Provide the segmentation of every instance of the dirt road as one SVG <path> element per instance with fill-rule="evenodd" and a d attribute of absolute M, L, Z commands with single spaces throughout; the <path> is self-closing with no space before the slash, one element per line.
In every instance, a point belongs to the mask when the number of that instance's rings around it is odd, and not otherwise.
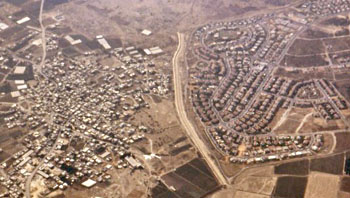
<path fill-rule="evenodd" d="M 184 35 L 178 32 L 178 39 L 179 41 L 177 49 L 172 60 L 173 68 L 174 92 L 175 90 L 175 104 L 176 108 L 180 121 L 186 132 L 189 137 L 195 145 L 207 163 L 221 185 L 228 185 L 229 183 L 227 179 L 221 171 L 216 164 L 214 159 L 211 157 L 209 149 L 207 147 L 200 138 L 192 124 L 189 120 L 186 113 L 183 98 L 183 92 L 181 83 L 182 81 L 181 74 L 179 66 L 179 58 L 184 54 L 185 46 L 185 42 Z"/>
<path fill-rule="evenodd" d="M 41 35 L 43 52 L 42 57 L 38 70 L 46 79 L 47 77 L 42 72 L 42 67 L 44 66 L 46 57 L 46 41 L 45 26 L 44 28 L 42 17 L 45 0 L 41 0 L 41 4 L 40 8 L 39 19 L 41 30 Z M 30 198 L 31 196 L 30 192 L 31 186 L 32 181 L 35 175 L 44 162 L 42 161 L 32 172 L 28 177 L 25 184 L 25 196 L 26 198 Z M 56 146 L 57 140 L 55 144 L 52 148 L 51 151 L 53 151 L 53 150 Z M 58 141 L 58 138 L 57 139 Z"/>

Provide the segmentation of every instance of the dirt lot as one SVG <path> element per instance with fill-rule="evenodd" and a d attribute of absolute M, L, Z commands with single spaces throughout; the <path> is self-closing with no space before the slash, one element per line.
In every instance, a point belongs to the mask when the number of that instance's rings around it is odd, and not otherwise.
<path fill-rule="evenodd" d="M 306 109 L 293 107 L 290 111 L 287 112 L 287 111 L 284 112 L 281 117 L 275 117 L 280 118 L 274 127 L 272 127 L 276 130 L 274 132 L 278 134 L 293 134 L 297 131 L 298 127 L 302 124 L 303 119 L 310 111 L 310 109 Z"/>
<path fill-rule="evenodd" d="M 269 198 L 270 196 L 259 194 L 252 193 L 248 192 L 241 191 L 237 191 L 234 196 L 234 197 L 251 198 Z"/>
<path fill-rule="evenodd" d="M 334 151 L 335 153 L 344 151 L 345 150 L 350 149 L 349 140 L 350 142 L 350 134 L 347 132 L 343 132 L 345 133 L 337 133 L 335 134 L 336 138 L 336 141 L 337 143 Z"/>
<path fill-rule="evenodd" d="M 296 175 L 308 175 L 309 173 L 309 160 L 307 159 L 306 159 L 298 161 L 285 163 L 280 165 L 277 165 L 275 168 L 275 174 L 279 174 Z"/>
<path fill-rule="evenodd" d="M 165 185 L 172 186 L 177 190 L 173 192 L 176 194 L 176 197 L 184 197 L 193 198 L 202 197 L 209 192 L 214 191 L 219 187 L 211 172 L 208 172 L 208 168 L 204 160 L 200 159 L 194 159 L 194 160 L 178 168 L 174 171 L 166 174 L 161 177 Z M 164 194 L 166 192 L 160 192 L 155 192 L 155 197 L 165 197 Z"/>
<path fill-rule="evenodd" d="M 339 38 L 334 38 L 324 39 L 323 42 L 326 43 L 324 44 L 332 47 L 329 47 L 329 51 L 331 52 L 335 52 L 339 51 L 348 50 L 350 46 L 350 37 L 343 37 Z"/>
<path fill-rule="evenodd" d="M 279 76 L 281 77 L 285 77 L 292 78 L 296 80 L 308 80 L 318 78 L 328 79 L 332 80 L 333 78 L 333 77 L 332 73 L 328 71 L 322 70 L 320 68 L 316 69 L 309 69 L 307 70 L 297 69 L 293 67 L 284 68 L 280 67 L 281 68 L 276 69 L 276 71 L 274 74 Z"/>
<path fill-rule="evenodd" d="M 339 186 L 339 176 L 321 173 L 311 173 L 308 179 L 307 190 L 306 188 L 305 198 L 326 198 L 337 197 L 337 193 Z"/>
<path fill-rule="evenodd" d="M 161 174 L 176 168 L 184 164 L 195 157 L 196 151 L 189 139 L 186 136 L 181 126 L 177 120 L 176 113 L 173 107 L 173 103 L 168 99 L 161 99 L 155 102 L 151 97 L 143 97 L 149 104 L 151 108 L 143 110 L 137 114 L 132 122 L 136 125 L 146 125 L 151 130 L 146 135 L 147 140 L 138 143 L 134 149 L 140 159 L 153 171 Z M 159 158 L 146 159 L 143 155 L 150 155 L 152 150 Z M 152 140 L 152 147 L 150 142 L 149 140 Z"/>
<path fill-rule="evenodd" d="M 337 15 L 339 16 L 335 16 L 331 18 L 325 20 L 319 23 L 322 25 L 326 25 L 327 27 L 327 25 L 344 26 L 348 26 L 350 25 L 350 21 L 348 16 L 343 16 Z"/>
<path fill-rule="evenodd" d="M 334 174 L 341 174 L 343 173 L 344 159 L 344 154 L 338 154 L 338 155 L 327 157 L 322 158 L 314 159 L 311 160 L 310 170 L 312 171 L 316 171 L 325 173 Z"/>
<path fill-rule="evenodd" d="M 343 121 L 339 120 L 330 120 L 326 122 L 324 119 L 320 118 L 310 117 L 307 122 L 305 122 L 303 126 L 300 130 L 300 133 L 304 133 L 322 131 L 334 130 L 343 129 L 345 128 Z"/>
<path fill-rule="evenodd" d="M 244 180 L 239 183 L 236 183 L 236 189 L 240 191 L 248 192 L 256 194 L 269 195 L 271 195 L 277 180 L 277 178 L 275 177 L 271 177 L 253 176 L 249 176 Z"/>
<path fill-rule="evenodd" d="M 313 108 L 305 108 L 293 107 L 290 112 L 282 115 L 278 113 L 275 119 L 278 119 L 278 121 L 274 121 L 275 125 L 271 125 L 275 133 L 280 134 L 308 133 L 320 131 L 336 130 L 340 129 L 344 129 L 345 126 L 343 120 L 332 120 L 326 121 L 322 118 L 316 117 L 309 113 L 315 112 Z"/>
<path fill-rule="evenodd" d="M 159 42 L 159 37 L 168 34 L 174 34 L 176 29 L 187 30 L 212 20 L 221 20 L 225 18 L 236 17 L 253 11 L 257 12 L 261 12 L 294 2 L 295 1 L 277 0 L 270 0 L 256 1 L 252 0 L 240 1 L 219 0 L 217 1 L 205 0 L 201 1 L 189 0 L 170 1 L 164 0 L 154 0 L 142 1 L 136 0 L 126 1 L 97 0 L 95 1 L 73 1 L 57 6 L 66 19 L 66 23 L 75 28 L 77 31 L 87 35 L 92 38 L 99 34 L 119 36 L 122 40 L 137 41 L 151 43 L 155 43 Z M 143 28 L 150 29 L 157 36 L 146 41 L 139 34 Z M 74 10 L 79 10 L 79 15 L 75 14 Z M 54 12 L 58 9 L 52 9 L 49 11 Z"/>
<path fill-rule="evenodd" d="M 324 136 L 324 143 L 323 147 L 321 151 L 321 153 L 330 153 L 332 151 L 333 145 L 334 144 L 335 144 L 334 140 L 335 140 L 332 134 L 325 133 Z"/>
<path fill-rule="evenodd" d="M 348 83 L 348 79 L 346 80 L 336 81 L 335 85 L 343 96 L 349 101 L 350 101 L 350 84 Z"/>
<path fill-rule="evenodd" d="M 96 196 L 105 197 L 122 198 L 127 197 L 131 195 L 131 198 L 136 192 L 139 196 L 139 198 L 144 198 L 146 197 L 144 193 L 147 190 L 145 189 L 149 182 L 153 182 L 152 181 L 143 170 L 135 171 L 131 173 L 131 171 L 126 169 L 121 171 L 119 170 L 115 170 L 111 171 L 113 183 L 99 184 L 89 189 L 87 189 L 78 184 L 74 186 L 68 190 L 64 191 L 64 198 L 72 198 L 70 197 L 78 198 L 94 197 Z"/>
<path fill-rule="evenodd" d="M 309 55 L 320 54 L 325 52 L 325 48 L 321 41 L 322 40 L 312 40 L 296 39 L 292 46 L 290 48 L 288 52 L 288 54 L 293 55 Z"/>
<path fill-rule="evenodd" d="M 324 66 L 329 65 L 329 61 L 327 59 L 326 55 L 320 55 L 298 56 L 286 55 L 280 63 L 280 65 L 294 67 L 313 67 Z"/>
<path fill-rule="evenodd" d="M 341 184 L 340 189 L 345 192 L 349 192 L 350 194 L 350 177 L 348 176 L 346 176 L 341 179 Z"/>
<path fill-rule="evenodd" d="M 277 183 L 274 194 L 274 196 L 278 197 L 293 198 L 299 198 L 304 197 L 304 195 L 308 179 L 307 177 L 297 177 L 285 176 L 287 177 L 282 177 L 278 178 Z"/>
<path fill-rule="evenodd" d="M 333 36 L 333 34 L 331 34 L 323 30 L 317 28 L 317 27 L 313 27 L 306 30 L 306 31 L 302 33 L 300 37 L 303 38 L 315 39 L 320 38 L 327 38 Z"/>

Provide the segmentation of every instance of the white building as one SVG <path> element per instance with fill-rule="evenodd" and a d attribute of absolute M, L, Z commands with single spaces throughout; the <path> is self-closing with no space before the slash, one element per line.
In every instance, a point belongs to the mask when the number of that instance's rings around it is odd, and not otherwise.
<path fill-rule="evenodd" d="M 107 50 L 111 49 L 111 47 L 105 38 L 104 39 L 102 35 L 98 35 L 97 37 L 96 35 L 97 41 L 98 41 L 100 45 L 102 45 L 105 50 Z"/>
<path fill-rule="evenodd" d="M 24 74 L 26 69 L 26 67 L 24 66 L 16 66 L 14 72 L 14 74 Z"/>
<path fill-rule="evenodd" d="M 64 37 L 71 45 L 74 45 L 82 43 L 83 42 L 79 39 L 75 40 L 69 35 L 68 35 Z"/>
<path fill-rule="evenodd" d="M 91 179 L 89 179 L 82 183 L 82 185 L 87 188 L 89 188 L 95 185 L 96 183 L 97 182 Z"/>
<path fill-rule="evenodd" d="M 152 34 L 152 32 L 150 30 L 144 29 L 141 33 L 144 35 L 148 36 Z"/>
<path fill-rule="evenodd" d="M 31 20 L 29 17 L 25 17 L 17 21 L 17 24 L 22 24 L 27 22 Z"/>
<path fill-rule="evenodd" d="M 3 23 L 0 22 L 0 30 L 4 30 L 8 28 L 9 26 L 7 24 Z"/>
<path fill-rule="evenodd" d="M 163 53 L 163 51 L 160 47 L 156 46 L 158 47 L 154 47 L 149 49 L 153 55 L 155 55 Z"/>

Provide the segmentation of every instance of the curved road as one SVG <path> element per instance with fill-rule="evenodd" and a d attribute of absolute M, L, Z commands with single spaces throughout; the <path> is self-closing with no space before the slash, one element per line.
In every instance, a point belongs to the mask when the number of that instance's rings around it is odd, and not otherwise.
<path fill-rule="evenodd" d="M 174 92 L 175 90 L 175 104 L 178 115 L 181 123 L 185 130 L 187 134 L 195 145 L 213 172 L 217 179 L 220 184 L 225 186 L 229 184 L 227 179 L 221 171 L 216 164 L 214 159 L 211 157 L 211 153 L 207 147 L 200 138 L 192 124 L 189 120 L 186 113 L 183 99 L 183 95 L 181 74 L 179 66 L 179 57 L 184 54 L 185 46 L 185 42 L 184 35 L 178 32 L 177 32 L 179 42 L 177 49 L 172 60 L 173 68 Z"/>
<path fill-rule="evenodd" d="M 42 73 L 42 67 L 44 66 L 46 57 L 46 39 L 45 28 L 43 24 L 42 16 L 45 0 L 41 0 L 41 3 L 39 16 L 39 20 L 42 34 L 41 33 L 42 44 L 42 48 L 43 52 L 41 61 L 38 69 L 39 73 L 47 79 L 47 76 Z M 44 161 L 41 161 L 37 167 L 33 170 L 30 176 L 26 179 L 25 188 L 25 197 L 27 198 L 31 198 L 30 189 L 31 191 L 31 183 L 34 177 L 41 166 L 43 165 Z M 57 140 L 59 139 L 57 136 L 57 139 L 55 143 L 52 147 L 49 153 L 51 153 L 55 148 L 57 144 Z"/>

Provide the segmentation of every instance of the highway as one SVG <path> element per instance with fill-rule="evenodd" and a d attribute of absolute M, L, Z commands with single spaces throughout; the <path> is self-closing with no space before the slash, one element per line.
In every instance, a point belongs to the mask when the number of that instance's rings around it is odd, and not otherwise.
<path fill-rule="evenodd" d="M 227 179 L 221 171 L 216 164 L 214 159 L 211 156 L 211 152 L 200 138 L 197 133 L 194 127 L 188 118 L 185 110 L 185 106 L 183 97 L 182 82 L 181 74 L 179 66 L 179 61 L 180 63 L 179 57 L 184 53 L 185 47 L 185 42 L 184 35 L 180 33 L 177 33 L 178 39 L 179 41 L 177 49 L 172 60 L 173 68 L 174 91 L 175 93 L 175 104 L 178 115 L 181 123 L 185 130 L 187 134 L 203 157 L 216 177 L 218 182 L 222 185 L 228 185 L 229 183 Z"/>

